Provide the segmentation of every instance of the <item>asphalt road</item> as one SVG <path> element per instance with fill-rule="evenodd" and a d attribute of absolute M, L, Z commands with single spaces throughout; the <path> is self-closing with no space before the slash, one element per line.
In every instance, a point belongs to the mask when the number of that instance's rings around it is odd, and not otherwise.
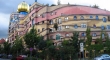
<path fill-rule="evenodd" d="M 11 60 L 9 59 L 1 59 L 0 57 L 0 60 Z"/>

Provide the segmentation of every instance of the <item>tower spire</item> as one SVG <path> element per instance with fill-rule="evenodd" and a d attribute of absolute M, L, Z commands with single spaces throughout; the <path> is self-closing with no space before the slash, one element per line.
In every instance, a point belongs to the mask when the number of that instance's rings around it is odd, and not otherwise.
<path fill-rule="evenodd" d="M 60 0 L 58 0 L 57 4 L 60 5 L 61 4 Z"/>

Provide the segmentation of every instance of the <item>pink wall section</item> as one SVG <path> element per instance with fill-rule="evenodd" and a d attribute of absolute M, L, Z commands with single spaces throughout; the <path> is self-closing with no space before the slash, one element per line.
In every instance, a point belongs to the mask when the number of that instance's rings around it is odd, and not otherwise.
<path fill-rule="evenodd" d="M 61 12 L 62 13 L 65 15 L 78 14 L 99 14 L 106 15 L 110 15 L 110 12 L 108 11 L 103 10 L 95 8 L 88 7 L 82 6 L 70 6 L 66 7 L 60 8 L 52 12 L 57 12 L 57 14 L 56 15 L 52 15 L 51 17 L 50 13 L 48 13 L 46 14 L 48 18 L 48 19 L 52 19 L 56 17 L 61 16 Z M 40 21 L 46 20 L 46 16 L 45 18 L 39 17 L 37 18 L 35 18 L 35 22 L 37 23 L 38 22 L 42 22 Z"/>

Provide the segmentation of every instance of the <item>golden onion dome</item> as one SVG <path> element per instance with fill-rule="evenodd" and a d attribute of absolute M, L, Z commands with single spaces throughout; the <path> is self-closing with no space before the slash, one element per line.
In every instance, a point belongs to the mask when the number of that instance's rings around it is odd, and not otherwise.
<path fill-rule="evenodd" d="M 24 1 L 22 2 L 18 5 L 18 10 L 16 11 L 21 12 L 29 12 L 29 5 Z"/>

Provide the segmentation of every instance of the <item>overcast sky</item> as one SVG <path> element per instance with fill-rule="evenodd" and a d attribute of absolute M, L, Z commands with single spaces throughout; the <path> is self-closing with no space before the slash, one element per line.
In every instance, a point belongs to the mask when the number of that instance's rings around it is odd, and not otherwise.
<path fill-rule="evenodd" d="M 10 15 L 11 13 L 17 11 L 17 8 L 18 4 L 22 2 L 22 1 L 26 1 L 29 5 L 30 4 L 34 3 L 35 0 L 7 0 L 9 1 L 4 0 L 0 0 L 0 38 L 7 38 L 8 36 L 8 28 Z M 60 0 L 62 4 L 67 4 L 69 2 L 71 4 L 77 4 L 84 5 L 88 5 L 88 6 L 96 4 L 97 5 L 102 9 L 105 9 L 110 11 L 110 7 L 109 0 Z M 53 4 L 57 4 L 57 1 L 59 0 L 37 0 L 39 3 L 44 4 L 48 4 L 46 3 Z"/>

